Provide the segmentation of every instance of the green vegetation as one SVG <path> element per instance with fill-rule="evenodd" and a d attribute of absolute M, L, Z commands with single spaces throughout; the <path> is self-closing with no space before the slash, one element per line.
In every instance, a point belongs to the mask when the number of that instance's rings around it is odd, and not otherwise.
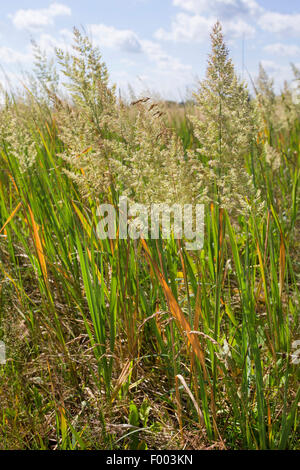
<path fill-rule="evenodd" d="M 300 220 L 299 216 L 300 132 L 300 107 L 288 85 L 279 96 L 262 68 L 255 86 L 256 96 L 251 99 L 245 85 L 237 79 L 218 23 L 212 33 L 212 50 L 207 75 L 194 100 L 185 106 L 142 98 L 131 104 L 117 98 L 98 50 L 75 29 L 73 54 L 57 51 L 58 73 L 37 48 L 37 73 L 22 93 L 5 94 L 0 116 L 0 339 L 6 343 L 7 363 L 0 366 L 0 449 L 252 449 L 299 449 L 298 421 L 300 388 L 295 342 L 299 340 L 300 284 Z M 186 251 L 183 239 L 100 240 L 97 236 L 97 208 L 102 201 L 117 205 L 122 193 L 137 202 L 205 202 L 205 239 L 202 251 Z M 59 79 L 64 74 L 67 96 Z M 294 67 L 295 79 L 299 80 L 299 71 Z"/>

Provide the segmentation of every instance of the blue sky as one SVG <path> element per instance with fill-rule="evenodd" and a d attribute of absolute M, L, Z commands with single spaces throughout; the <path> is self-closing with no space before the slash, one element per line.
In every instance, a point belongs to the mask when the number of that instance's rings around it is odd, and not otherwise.
<path fill-rule="evenodd" d="M 104 59 L 108 66 L 112 81 L 125 91 L 129 82 L 138 93 L 147 90 L 156 91 L 168 98 L 175 99 L 186 97 L 186 89 L 195 86 L 196 78 L 204 76 L 209 45 L 209 33 L 212 25 L 218 18 L 223 24 L 226 38 L 238 72 L 242 74 L 243 43 L 246 69 L 254 78 L 257 74 L 259 62 L 262 62 L 269 74 L 274 77 L 277 89 L 281 88 L 283 81 L 292 79 L 289 63 L 293 62 L 300 67 L 300 0 L 94 0 L 65 0 L 52 2 L 48 0 L 33 0 L 25 1 L 13 0 L 0 3 L 0 63 L 3 69 L 12 80 L 17 80 L 21 70 L 30 70 L 32 62 L 31 38 L 35 39 L 44 49 L 50 52 L 53 46 L 68 48 L 71 41 L 72 26 L 83 27 L 101 50 Z"/>

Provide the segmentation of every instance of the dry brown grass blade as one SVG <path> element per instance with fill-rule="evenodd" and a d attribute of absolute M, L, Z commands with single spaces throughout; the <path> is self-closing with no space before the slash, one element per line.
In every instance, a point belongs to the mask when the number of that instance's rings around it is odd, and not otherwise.
<path fill-rule="evenodd" d="M 193 351 L 199 360 L 201 364 L 205 368 L 204 356 L 198 339 L 194 334 L 190 334 L 192 329 L 189 323 L 185 317 L 174 296 L 171 290 L 165 280 L 158 267 L 156 263 L 152 258 L 147 244 L 143 238 L 142 240 L 142 244 L 150 262 L 152 265 L 160 283 L 164 291 L 165 296 L 168 302 L 171 312 L 177 323 L 179 327 L 184 333 L 184 337 L 188 337 L 188 341 L 191 345 Z"/>
<path fill-rule="evenodd" d="M 182 375 L 178 374 L 176 377 L 176 379 L 180 380 L 185 390 L 193 403 L 194 406 L 197 412 L 201 426 L 203 426 L 203 428 L 205 424 L 203 414 L 196 400 L 191 391 L 186 383 L 186 382 Z"/>
<path fill-rule="evenodd" d="M 116 383 L 114 390 L 111 397 L 111 399 L 112 403 L 115 399 L 119 391 L 124 384 L 127 380 L 130 374 L 132 369 L 131 364 L 131 360 L 127 360 Z"/>
<path fill-rule="evenodd" d="M 39 235 L 39 227 L 37 223 L 35 221 L 33 213 L 29 205 L 28 204 L 28 208 L 32 224 L 33 232 L 33 236 L 36 250 L 39 261 L 44 279 L 45 282 L 47 286 L 49 286 L 49 282 L 47 269 L 45 256 L 41 239 Z"/>
<path fill-rule="evenodd" d="M 9 172 L 8 175 L 13 184 L 14 187 L 17 193 L 18 195 L 19 193 L 19 191 L 15 181 L 13 177 Z"/>
<path fill-rule="evenodd" d="M 178 326 L 184 334 L 183 337 L 188 339 L 187 343 L 187 347 L 191 346 L 193 352 L 200 362 L 204 375 L 204 379 L 209 382 L 207 369 L 206 367 L 204 354 L 196 332 L 192 331 L 189 323 L 185 317 L 174 296 L 171 290 L 167 284 L 156 263 L 152 258 L 147 244 L 144 239 L 141 239 L 142 244 L 148 258 L 149 265 L 153 268 L 164 291 L 165 296 L 168 302 L 170 310 Z M 216 408 L 214 400 L 213 391 L 211 384 L 209 384 L 211 393 L 211 404 L 213 419 L 213 423 L 216 434 L 220 436 L 217 425 L 216 414 Z"/>
<path fill-rule="evenodd" d="M 182 406 L 180 397 L 179 384 L 179 377 L 177 374 L 175 377 L 176 401 L 177 405 L 177 419 L 178 419 L 180 435 L 181 435 L 182 447 L 184 444 L 183 423 L 182 418 Z"/>
<path fill-rule="evenodd" d="M 0 232 L 1 233 L 13 218 L 18 211 L 22 205 L 22 203 L 20 202 L 10 215 L 9 217 L 1 229 Z"/>
<path fill-rule="evenodd" d="M 75 211 L 81 222 L 89 238 L 91 238 L 92 232 L 92 230 L 89 224 L 79 209 L 73 201 L 71 201 L 73 208 L 74 206 Z"/>

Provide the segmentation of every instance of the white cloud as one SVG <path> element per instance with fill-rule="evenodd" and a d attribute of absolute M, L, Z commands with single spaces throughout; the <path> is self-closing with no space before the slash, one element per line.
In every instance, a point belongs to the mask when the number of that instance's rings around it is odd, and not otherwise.
<path fill-rule="evenodd" d="M 271 74 L 273 74 L 278 73 L 283 71 L 287 72 L 290 68 L 291 67 L 281 65 L 277 62 L 275 62 L 271 60 L 263 60 L 262 59 L 261 64 L 266 71 L 267 72 Z"/>
<path fill-rule="evenodd" d="M 101 48 L 106 47 L 115 49 L 131 53 L 139 53 L 143 54 L 151 61 L 155 63 L 160 70 L 172 70 L 176 72 L 190 70 L 190 66 L 182 64 L 177 58 L 171 56 L 164 51 L 161 45 L 157 42 L 149 40 L 140 39 L 134 31 L 130 30 L 123 30 L 102 24 L 92 24 L 87 27 L 94 43 Z"/>
<path fill-rule="evenodd" d="M 180 60 L 168 54 L 164 51 L 159 43 L 148 40 L 141 40 L 143 51 L 148 57 L 151 61 L 155 62 L 159 69 L 162 70 L 181 72 L 190 71 L 192 67 L 181 63 Z"/>
<path fill-rule="evenodd" d="M 66 34 L 66 30 L 62 30 L 61 32 L 60 30 L 60 35 L 56 35 L 55 37 L 49 34 L 41 34 L 37 40 L 36 41 L 36 42 L 42 51 L 49 55 L 53 53 L 56 48 L 64 50 L 66 50 L 71 41 L 72 36 L 73 37 L 72 33 L 68 34 L 68 37 Z"/>
<path fill-rule="evenodd" d="M 120 60 L 120 64 L 121 63 L 128 67 L 132 67 L 136 65 L 137 64 L 133 61 L 126 58 L 123 58 Z"/>
<path fill-rule="evenodd" d="M 195 15 L 191 15 L 184 13 L 177 14 L 175 19 L 172 23 L 170 32 L 163 29 L 160 29 L 155 32 L 155 37 L 160 40 L 168 40 L 176 42 L 203 42 L 207 40 L 213 24 L 217 21 L 218 17 L 216 16 L 205 17 L 197 14 Z M 244 35 L 248 38 L 253 37 L 255 33 L 255 28 L 250 24 L 241 18 L 229 20 L 222 22 L 224 31 L 230 38 L 236 38 Z"/>
<path fill-rule="evenodd" d="M 118 49 L 122 50 L 127 52 L 136 53 L 142 52 L 142 46 L 140 41 L 138 37 L 134 31 L 130 30 L 121 30 L 117 29 L 112 26 L 107 26 L 103 24 L 92 24 L 88 26 L 94 42 L 101 47 L 106 47 Z"/>
<path fill-rule="evenodd" d="M 222 21 L 223 28 L 229 39 L 232 39 L 244 36 L 250 38 L 254 36 L 256 31 L 254 19 L 264 11 L 255 0 L 173 0 L 173 5 L 178 7 L 185 11 L 177 13 L 171 25 L 170 32 L 160 28 L 155 34 L 155 37 L 160 40 L 168 40 L 176 42 L 180 41 L 185 42 L 203 42 L 208 39 L 208 35 L 214 23 L 218 20 Z"/>
<path fill-rule="evenodd" d="M 177 14 L 175 19 L 172 23 L 170 31 L 166 31 L 162 28 L 155 32 L 155 37 L 159 40 L 165 40 L 189 42 L 194 41 L 198 42 L 202 42 L 208 37 L 208 33 L 216 19 L 217 18 L 206 18 L 197 14 L 192 16 L 184 13 Z"/>
<path fill-rule="evenodd" d="M 291 82 L 294 78 L 291 66 L 287 65 L 283 65 L 277 62 L 270 60 L 262 60 L 261 63 L 264 69 L 265 69 L 269 76 L 270 76 L 274 79 L 277 91 L 280 91 L 280 87 L 284 84 L 284 80 L 285 81 Z M 299 64 L 294 64 L 298 67 Z"/>
<path fill-rule="evenodd" d="M 274 79 L 275 91 L 279 94 L 282 89 L 285 82 L 287 82 L 292 85 L 294 77 L 292 69 L 290 65 L 284 65 L 278 61 L 268 60 L 260 60 L 261 64 L 269 76 Z M 255 76 L 255 72 L 251 75 Z M 298 67 L 299 64 L 294 64 Z"/>
<path fill-rule="evenodd" d="M 255 0 L 173 0 L 173 4 L 185 10 L 195 14 L 212 14 L 216 17 L 225 19 L 243 15 L 255 15 L 261 12 L 262 9 Z"/>
<path fill-rule="evenodd" d="M 9 16 L 13 23 L 16 28 L 20 30 L 25 29 L 31 31 L 35 31 L 40 30 L 44 27 L 50 26 L 54 24 L 54 19 L 58 16 L 71 16 L 71 9 L 67 6 L 63 4 L 54 2 L 48 8 L 40 9 L 22 9 L 18 10 L 15 14 Z"/>
<path fill-rule="evenodd" d="M 286 76 L 282 77 L 285 79 L 293 77 L 293 73 L 292 68 L 290 65 L 283 65 L 277 62 L 270 60 L 262 60 L 261 63 L 263 67 L 266 71 L 272 75 L 277 74 L 282 74 Z M 298 69 L 300 67 L 300 63 L 295 63 L 295 65 Z"/>
<path fill-rule="evenodd" d="M 258 23 L 262 29 L 266 31 L 271 33 L 275 33 L 290 34 L 300 36 L 300 14 L 283 14 L 275 12 L 270 12 L 270 11 L 265 13 L 258 19 Z"/>
<path fill-rule="evenodd" d="M 155 36 L 157 39 L 162 40 L 189 42 L 195 41 L 202 42 L 207 39 L 208 32 L 213 24 L 217 19 L 221 21 L 223 25 L 224 31 L 227 35 L 229 40 L 244 36 L 248 38 L 254 37 L 258 25 L 263 30 L 275 34 L 300 35 L 300 14 L 284 14 L 267 10 L 260 6 L 256 0 L 173 0 L 173 5 L 183 10 L 178 13 L 172 23 L 169 31 L 162 29 L 156 31 Z"/>
<path fill-rule="evenodd" d="M 10 91 L 14 90 L 17 88 L 23 87 L 22 82 L 23 84 L 23 79 L 22 75 L 7 71 L 0 70 L 0 88 L 2 87 L 3 90 Z M 3 100 L 4 96 L 0 92 L 0 103 L 1 105 L 4 101 Z"/>
<path fill-rule="evenodd" d="M 255 27 L 246 21 L 242 19 L 232 19 L 232 20 L 224 22 L 224 26 L 223 26 L 225 34 L 226 34 L 231 38 L 239 38 L 244 37 L 250 39 L 248 38 L 253 38 L 255 35 L 256 31 Z"/>
<path fill-rule="evenodd" d="M 177 58 L 167 53 L 159 42 L 141 38 L 133 30 L 121 30 L 114 27 L 101 24 L 92 24 L 87 27 L 93 43 L 101 49 L 105 47 L 130 53 L 130 56 L 120 58 L 120 63 L 133 68 L 130 73 L 126 69 L 115 71 L 112 75 L 112 80 L 117 81 L 118 85 L 122 90 L 126 90 L 129 83 L 138 94 L 150 93 L 150 90 L 155 90 L 160 94 L 176 100 L 180 98 L 178 90 L 185 88 L 187 84 L 192 82 L 192 67 L 183 63 Z M 140 61 L 146 60 L 146 64 L 143 64 L 144 73 L 136 75 L 133 67 L 137 65 L 133 60 L 134 56 Z"/>
<path fill-rule="evenodd" d="M 22 63 L 30 61 L 32 58 L 32 56 L 30 52 L 22 53 L 8 47 L 4 46 L 0 47 L 0 63 L 12 64 L 13 63 Z"/>
<path fill-rule="evenodd" d="M 300 46 L 299 46 L 292 44 L 272 43 L 274 44 L 269 44 L 264 47 L 264 51 L 268 53 L 276 55 L 289 56 L 293 56 L 300 55 Z"/>

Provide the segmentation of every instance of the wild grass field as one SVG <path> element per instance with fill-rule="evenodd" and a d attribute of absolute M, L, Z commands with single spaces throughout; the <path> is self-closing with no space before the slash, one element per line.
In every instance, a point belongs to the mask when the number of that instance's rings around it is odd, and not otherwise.
<path fill-rule="evenodd" d="M 74 47 L 70 55 L 56 50 L 56 63 L 49 61 L 36 46 L 36 71 L 18 92 L 3 91 L 0 122 L 0 336 L 6 347 L 6 363 L 0 366 L 0 449 L 103 450 L 131 449 L 299 449 L 299 349 L 300 275 L 299 158 L 300 104 L 295 88 L 287 86 L 278 94 L 262 67 L 250 90 L 237 76 L 224 41 L 220 24 L 216 24 L 211 35 L 212 47 L 205 76 L 189 103 L 175 104 L 145 96 L 124 100 L 110 84 L 108 73 L 98 50 L 78 30 L 74 30 Z M 97 235 L 97 209 L 100 203 L 109 203 L 117 207 L 121 194 L 138 203 L 205 203 L 205 236 L 202 250 L 187 251 L 184 239 L 100 239 Z M 295 83 L 299 85 L 300 71 L 294 66 Z"/>

